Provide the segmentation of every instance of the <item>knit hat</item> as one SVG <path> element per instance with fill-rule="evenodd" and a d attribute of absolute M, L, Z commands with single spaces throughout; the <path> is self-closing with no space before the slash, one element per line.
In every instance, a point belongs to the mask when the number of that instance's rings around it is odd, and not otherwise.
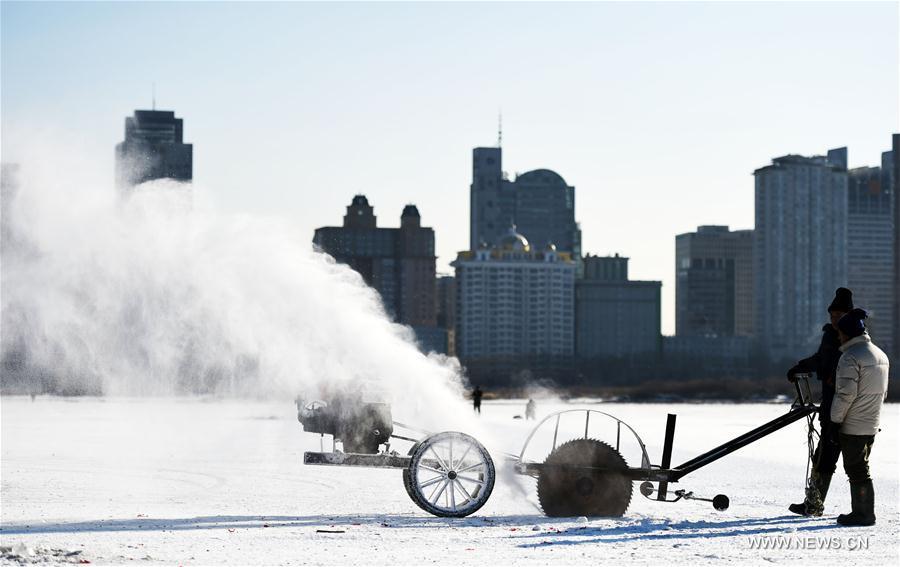
<path fill-rule="evenodd" d="M 851 338 L 862 335 L 866 330 L 865 320 L 869 315 L 864 309 L 856 308 L 841 317 L 837 324 L 838 328 L 847 336 Z"/>
<path fill-rule="evenodd" d="M 828 308 L 828 312 L 837 311 L 848 313 L 854 308 L 852 298 L 852 294 L 851 290 L 841 287 L 836 290 L 834 299 Z"/>

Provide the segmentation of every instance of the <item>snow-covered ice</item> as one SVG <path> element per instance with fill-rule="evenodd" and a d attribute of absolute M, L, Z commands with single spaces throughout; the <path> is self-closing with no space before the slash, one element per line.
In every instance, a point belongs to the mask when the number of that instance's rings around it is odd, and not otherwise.
<path fill-rule="evenodd" d="M 319 436 L 302 432 L 291 403 L 204 399 L 46 398 L 6 397 L 2 398 L 2 560 L 13 564 L 40 561 L 103 564 L 430 564 L 445 565 L 612 564 L 808 563 L 898 564 L 898 428 L 899 406 L 887 405 L 872 457 L 878 522 L 873 528 L 839 528 L 833 518 L 850 507 L 846 478 L 839 469 L 822 518 L 800 518 L 787 513 L 787 505 L 802 498 L 806 449 L 805 422 L 801 421 L 688 476 L 675 486 L 709 498 L 720 492 L 731 497 L 731 509 L 718 513 L 706 502 L 659 503 L 642 498 L 635 485 L 631 507 L 622 519 L 556 519 L 543 517 L 535 505 L 534 480 L 501 471 L 489 503 L 472 517 L 456 520 L 431 517 L 412 504 L 403 488 L 400 471 L 303 466 L 302 451 L 319 449 Z M 624 419 L 643 437 L 653 462 L 659 462 L 666 412 L 678 413 L 673 463 L 681 462 L 787 411 L 787 404 L 602 404 L 595 407 Z M 492 436 L 491 447 L 499 469 L 503 450 L 517 453 L 534 423 L 511 419 L 525 409 L 519 402 L 485 402 L 481 428 Z M 571 405 L 539 403 L 539 415 Z M 760 536 L 779 546 L 783 549 L 757 549 Z"/>

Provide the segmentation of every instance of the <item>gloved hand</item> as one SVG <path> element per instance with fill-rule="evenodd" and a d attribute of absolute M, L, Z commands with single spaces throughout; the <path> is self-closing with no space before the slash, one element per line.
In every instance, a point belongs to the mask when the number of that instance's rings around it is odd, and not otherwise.
<path fill-rule="evenodd" d="M 787 373 L 787 377 L 788 381 L 792 382 L 792 383 L 797 381 L 796 375 L 806 371 L 799 365 L 794 365 Z"/>

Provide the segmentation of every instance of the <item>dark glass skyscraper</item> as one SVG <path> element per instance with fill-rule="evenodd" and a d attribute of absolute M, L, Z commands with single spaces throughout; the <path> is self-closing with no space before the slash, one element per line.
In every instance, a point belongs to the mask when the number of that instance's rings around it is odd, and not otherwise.
<path fill-rule="evenodd" d="M 175 117 L 174 111 L 136 110 L 132 116 L 126 118 L 125 127 L 125 140 L 116 146 L 116 185 L 121 190 L 126 190 L 144 182 L 157 179 L 170 179 L 186 182 L 192 181 L 192 144 L 183 144 L 183 119 Z"/>
<path fill-rule="evenodd" d="M 891 161 L 888 168 L 890 172 L 889 182 L 892 189 L 894 218 L 894 300 L 893 304 L 894 342 L 894 359 L 900 361 L 900 134 L 895 133 L 892 137 Z"/>
<path fill-rule="evenodd" d="M 575 327 L 576 355 L 583 359 L 628 357 L 639 356 L 652 360 L 661 352 L 661 281 L 635 281 L 628 278 L 628 258 L 620 256 L 600 257 L 588 255 L 584 256 L 584 277 L 575 282 Z"/>
<path fill-rule="evenodd" d="M 684 233 L 676 236 L 676 335 L 725 336 L 748 336 L 753 334 L 753 283 L 752 262 L 753 230 L 740 230 L 732 231 L 726 226 L 707 225 L 698 227 L 696 232 Z"/>
<path fill-rule="evenodd" d="M 477 250 L 482 243 L 490 245 L 502 238 L 512 224 L 534 246 L 543 247 L 551 243 L 560 251 L 571 253 L 576 261 L 580 262 L 581 246 L 581 232 L 575 220 L 575 188 L 568 185 L 562 177 L 551 170 L 541 169 L 526 172 L 510 182 L 502 170 L 502 149 L 489 147 L 473 149 L 473 177 L 470 189 L 470 250 Z"/>
<path fill-rule="evenodd" d="M 894 333 L 892 315 L 894 297 L 894 245 L 892 199 L 890 184 L 890 169 L 892 165 L 892 152 L 885 152 L 882 156 L 882 167 L 862 167 L 849 170 L 848 177 L 847 265 L 848 269 L 847 282 L 854 295 L 854 303 L 869 312 L 868 328 L 874 342 L 887 352 L 894 352 Z"/>

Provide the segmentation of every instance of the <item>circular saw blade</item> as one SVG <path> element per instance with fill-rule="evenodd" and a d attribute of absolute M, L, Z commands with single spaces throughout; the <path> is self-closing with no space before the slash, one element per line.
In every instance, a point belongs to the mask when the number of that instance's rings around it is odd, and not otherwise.
<path fill-rule="evenodd" d="M 628 468 L 626 461 L 613 447 L 600 441 L 586 438 L 569 441 L 557 447 L 547 458 L 538 478 L 537 493 L 541 507 L 546 515 L 552 517 L 591 516 L 622 516 L 628 508 L 632 494 L 632 482 L 625 473 Z"/>

